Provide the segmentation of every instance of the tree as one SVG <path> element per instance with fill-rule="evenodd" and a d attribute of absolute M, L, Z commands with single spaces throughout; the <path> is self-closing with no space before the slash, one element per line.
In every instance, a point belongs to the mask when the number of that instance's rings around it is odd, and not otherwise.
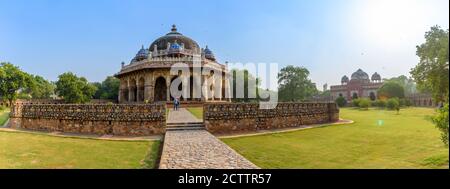
<path fill-rule="evenodd" d="M 448 146 L 449 144 L 449 105 L 450 104 L 446 103 L 443 108 L 442 108 L 438 110 L 438 114 L 432 118 L 432 120 L 436 126 L 441 132 L 441 138 L 444 143 Z"/>
<path fill-rule="evenodd" d="M 23 92 L 30 95 L 32 99 L 49 99 L 54 93 L 55 89 L 55 85 L 47 80 L 40 76 L 31 76 L 31 80 L 30 84 Z"/>
<path fill-rule="evenodd" d="M 417 47 L 417 55 L 420 59 L 419 63 L 416 67 L 412 69 L 410 73 L 417 83 L 419 90 L 429 92 L 431 92 L 436 102 L 448 102 L 449 88 L 449 31 L 448 29 L 445 31 L 438 26 L 431 27 L 431 31 L 426 32 L 425 36 L 426 42 Z"/>
<path fill-rule="evenodd" d="M 448 112 L 449 90 L 449 30 L 443 30 L 438 26 L 434 26 L 425 35 L 425 43 L 424 43 L 417 47 L 417 56 L 419 56 L 420 60 L 417 66 L 411 70 L 411 74 L 417 83 L 419 90 L 429 92 L 433 95 L 434 100 L 437 102 L 442 102 L 446 105 L 439 110 L 438 114 L 433 117 L 433 121 L 437 128 L 441 131 L 443 138 L 443 142 L 448 146 L 448 139 L 449 121 Z"/>
<path fill-rule="evenodd" d="M 416 84 L 412 78 L 408 78 L 407 76 L 402 75 L 398 77 L 394 77 L 389 79 L 384 79 L 385 84 L 386 83 L 391 82 L 396 83 L 403 87 L 405 95 L 410 95 L 416 93 L 417 93 L 417 89 Z"/>
<path fill-rule="evenodd" d="M 303 67 L 288 66 L 280 70 L 278 74 L 278 79 L 279 89 L 278 89 L 280 101 L 299 101 L 307 99 L 312 97 L 314 95 L 319 93 L 314 83 L 308 78 L 310 73 L 307 69 Z"/>
<path fill-rule="evenodd" d="M 74 74 L 70 72 L 69 72 L 61 74 L 58 78 L 58 80 L 56 83 L 56 91 L 59 95 L 63 97 L 66 103 L 84 103 L 89 102 L 92 98 L 94 94 L 97 89 L 94 85 L 90 84 L 84 77 L 78 77 Z"/>
<path fill-rule="evenodd" d="M 18 91 L 23 89 L 30 85 L 31 79 L 30 75 L 25 72 L 24 72 L 17 67 L 12 64 L 4 62 L 0 64 L 0 96 L 3 98 L 8 100 L 11 105 L 17 97 L 18 93 Z"/>
<path fill-rule="evenodd" d="M 345 98 L 341 96 L 337 98 L 335 102 L 336 102 L 336 103 L 339 107 L 343 107 L 346 106 L 347 102 Z"/>
<path fill-rule="evenodd" d="M 400 84 L 393 82 L 386 82 L 378 91 L 378 95 L 380 99 L 385 99 L 398 97 L 397 98 L 405 98 L 404 89 Z"/>
<path fill-rule="evenodd" d="M 117 78 L 112 76 L 108 76 L 102 83 L 94 83 L 92 84 L 98 88 L 94 96 L 95 99 L 99 99 L 116 100 L 118 99 L 118 93 L 120 84 L 120 80 Z"/>

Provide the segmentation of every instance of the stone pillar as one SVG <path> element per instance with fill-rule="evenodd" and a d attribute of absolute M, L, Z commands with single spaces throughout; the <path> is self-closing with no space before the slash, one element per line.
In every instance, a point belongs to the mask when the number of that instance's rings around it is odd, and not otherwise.
<path fill-rule="evenodd" d="M 166 98 L 168 99 L 165 99 L 169 102 L 171 101 L 171 97 L 170 90 L 171 82 L 170 77 L 167 76 L 166 79 L 167 93 L 166 91 L 167 95 L 166 93 L 167 97 Z"/>
<path fill-rule="evenodd" d="M 207 76 L 202 76 L 203 80 L 202 85 L 202 98 L 204 102 L 207 102 L 209 100 L 208 97 L 208 81 L 206 77 Z"/>

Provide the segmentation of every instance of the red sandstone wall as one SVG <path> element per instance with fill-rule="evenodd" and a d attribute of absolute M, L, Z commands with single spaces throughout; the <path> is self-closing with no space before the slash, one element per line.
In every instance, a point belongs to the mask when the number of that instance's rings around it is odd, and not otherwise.
<path fill-rule="evenodd" d="M 278 129 L 282 128 L 297 127 L 308 125 L 335 122 L 339 120 L 339 109 L 335 103 L 279 103 L 275 109 L 267 110 L 260 110 L 258 104 L 249 104 L 227 103 L 215 104 L 205 104 L 204 111 L 205 127 L 212 133 L 225 133 L 248 132 L 260 130 Z"/>

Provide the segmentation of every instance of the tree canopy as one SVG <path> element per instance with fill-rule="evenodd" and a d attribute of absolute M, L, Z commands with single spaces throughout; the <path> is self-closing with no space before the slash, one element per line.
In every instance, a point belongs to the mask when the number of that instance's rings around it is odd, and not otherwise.
<path fill-rule="evenodd" d="M 310 73 L 307 69 L 303 67 L 288 66 L 282 69 L 278 74 L 278 81 L 279 87 L 278 91 L 279 95 L 279 101 L 299 101 L 307 99 L 318 93 L 318 91 L 314 83 L 308 78 Z"/>
<path fill-rule="evenodd" d="M 52 83 L 42 77 L 37 75 L 35 76 L 31 75 L 30 85 L 23 91 L 23 93 L 28 94 L 34 99 L 49 99 L 54 93 L 56 85 Z"/>
<path fill-rule="evenodd" d="M 440 102 L 448 102 L 449 86 L 449 30 L 447 29 L 446 31 L 442 29 L 438 26 L 433 26 L 430 31 L 426 32 L 425 37 L 426 42 L 416 47 L 418 48 L 416 53 L 420 60 L 417 66 L 411 70 L 411 74 L 417 83 L 419 90 L 426 92 L 431 92 L 435 101 Z"/>
<path fill-rule="evenodd" d="M 120 84 L 120 80 L 117 78 L 112 76 L 108 76 L 102 83 L 94 83 L 94 84 L 98 89 L 95 93 L 94 98 L 97 99 L 116 100 L 118 99 L 118 93 Z"/>
<path fill-rule="evenodd" d="M 378 91 L 378 95 L 380 99 L 399 98 L 404 98 L 405 96 L 404 88 L 399 84 L 395 82 L 386 82 Z"/>
<path fill-rule="evenodd" d="M 63 97 L 66 103 L 85 103 L 90 101 L 95 93 L 97 89 L 94 85 L 90 84 L 84 77 L 79 77 L 72 73 L 72 72 L 69 72 L 59 75 L 58 80 L 56 83 L 56 92 L 62 97 Z"/>
<path fill-rule="evenodd" d="M 404 90 L 405 95 L 409 95 L 412 94 L 417 93 L 416 82 L 411 78 L 406 77 L 408 76 L 402 75 L 401 76 L 395 77 L 388 79 L 384 79 L 384 80 L 386 83 L 391 82 L 399 84 Z"/>
<path fill-rule="evenodd" d="M 4 62 L 0 64 L 0 95 L 3 99 L 7 99 L 11 104 L 16 99 L 18 95 L 18 91 L 30 86 L 31 80 L 31 76 L 25 72 L 23 72 L 20 68 L 9 63 Z"/>

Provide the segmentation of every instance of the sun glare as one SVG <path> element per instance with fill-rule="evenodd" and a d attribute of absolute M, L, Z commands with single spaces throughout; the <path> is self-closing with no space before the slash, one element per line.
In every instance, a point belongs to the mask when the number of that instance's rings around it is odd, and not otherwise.
<path fill-rule="evenodd" d="M 358 25 L 359 31 L 362 35 L 362 37 L 370 39 L 374 42 L 381 43 L 384 45 L 399 45 L 405 40 L 409 40 L 413 37 L 418 37 L 414 35 L 418 31 L 425 30 L 427 26 L 424 25 L 424 20 L 428 16 L 424 13 L 427 8 L 426 1 L 396 0 L 370 0 L 362 2 L 357 8 L 357 13 L 353 19 L 358 20 L 356 24 Z"/>

